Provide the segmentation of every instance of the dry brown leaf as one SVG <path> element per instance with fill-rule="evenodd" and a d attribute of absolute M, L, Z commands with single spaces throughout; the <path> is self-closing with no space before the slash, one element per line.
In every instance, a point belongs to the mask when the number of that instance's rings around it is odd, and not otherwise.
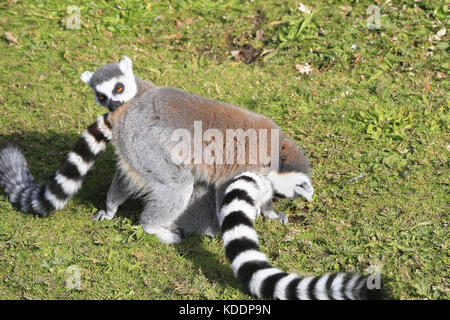
<path fill-rule="evenodd" d="M 261 54 L 263 50 L 254 48 L 251 44 L 245 44 L 245 45 L 241 47 L 237 50 L 234 50 L 230 52 L 231 55 L 236 62 L 243 62 L 247 64 L 254 62 Z"/>
<path fill-rule="evenodd" d="M 171 34 L 164 37 L 167 39 L 179 39 L 180 37 L 180 36 L 177 32 L 176 34 Z"/>
<path fill-rule="evenodd" d="M 276 51 L 273 49 L 263 49 L 263 53 L 262 51 L 261 55 L 266 55 L 267 54 Z"/>
<path fill-rule="evenodd" d="M 17 37 L 15 37 L 9 32 L 5 32 L 4 35 L 5 39 L 9 42 L 15 42 L 13 43 L 18 44 L 18 42 Z"/>
<path fill-rule="evenodd" d="M 301 74 L 305 74 L 308 75 L 312 70 L 311 66 L 307 63 L 303 65 L 301 64 L 296 64 L 295 67 L 297 71 Z"/>
<path fill-rule="evenodd" d="M 444 72 L 442 72 L 438 71 L 437 73 L 436 71 L 436 78 L 441 79 L 445 79 L 447 76 L 448 75 Z"/>
<path fill-rule="evenodd" d="M 282 242 L 289 242 L 294 240 L 297 233 L 298 235 L 299 231 L 295 229 L 293 229 L 289 231 L 282 240 Z"/>
<path fill-rule="evenodd" d="M 261 41 L 261 43 L 264 39 L 264 34 L 265 34 L 264 30 L 260 29 L 256 31 L 256 39 L 257 41 Z"/>
<path fill-rule="evenodd" d="M 339 6 L 340 11 L 341 15 L 346 16 L 348 16 L 351 11 L 352 11 L 352 7 L 350 6 L 346 6 L 342 5 L 344 6 Z"/>
<path fill-rule="evenodd" d="M 230 52 L 231 56 L 234 57 L 238 56 L 240 52 L 240 50 L 234 50 Z"/>
<path fill-rule="evenodd" d="M 194 22 L 194 18 L 187 18 L 186 20 L 185 18 L 184 24 L 187 25 L 192 24 Z"/>
<path fill-rule="evenodd" d="M 268 25 L 270 26 L 274 26 L 280 24 L 286 23 L 288 21 L 283 20 L 281 21 L 274 21 L 269 23 Z"/>

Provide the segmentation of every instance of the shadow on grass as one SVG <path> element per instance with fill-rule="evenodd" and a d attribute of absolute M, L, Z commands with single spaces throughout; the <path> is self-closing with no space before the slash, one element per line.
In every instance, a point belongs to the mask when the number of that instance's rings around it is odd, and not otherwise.
<path fill-rule="evenodd" d="M 0 136 L 0 144 L 7 142 L 16 142 L 23 153 L 35 181 L 42 184 L 46 184 L 66 158 L 68 153 L 79 138 L 78 134 L 72 133 L 62 134 L 58 132 L 50 131 L 45 133 L 30 131 L 20 133 Z M 105 152 L 99 155 L 94 166 L 87 175 L 80 190 L 71 201 L 81 205 L 92 206 L 97 209 L 104 209 L 108 190 L 113 178 L 116 167 L 115 157 L 113 148 L 110 144 Z M 213 279 L 224 286 L 230 285 L 236 288 L 242 289 L 232 273 L 230 266 L 221 264 L 218 259 L 225 259 L 224 257 L 210 252 L 206 247 L 200 236 L 190 236 L 175 246 L 180 254 L 193 262 L 196 269 L 201 270 L 207 279 Z M 138 218 L 143 206 L 141 201 L 136 199 L 129 199 L 119 209 L 118 216 L 129 218 L 134 226 L 139 224 Z M 1 194 L 5 194 L 4 190 L 0 190 Z"/>
<path fill-rule="evenodd" d="M 189 236 L 180 243 L 174 246 L 178 250 L 179 254 L 188 259 L 193 263 L 195 269 L 199 270 L 208 279 L 213 280 L 223 287 L 230 286 L 239 290 L 243 290 L 243 288 L 234 276 L 230 265 L 221 263 L 225 259 L 224 255 L 213 253 L 207 248 L 201 236 Z"/>

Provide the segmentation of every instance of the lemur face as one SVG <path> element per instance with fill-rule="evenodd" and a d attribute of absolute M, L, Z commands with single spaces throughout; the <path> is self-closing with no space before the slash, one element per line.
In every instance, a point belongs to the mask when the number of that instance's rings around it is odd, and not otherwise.
<path fill-rule="evenodd" d="M 135 77 L 132 70 L 132 62 L 128 57 L 124 57 L 119 63 L 106 64 L 93 73 L 86 71 L 81 75 L 81 80 L 90 86 L 94 93 L 96 103 L 107 108 L 111 111 L 114 110 L 125 102 L 132 99 L 137 93 L 137 85 Z"/>
<path fill-rule="evenodd" d="M 275 196 L 283 198 L 296 198 L 300 196 L 305 197 L 309 201 L 313 200 L 314 190 L 310 178 L 306 175 L 300 172 L 293 172 L 279 173 L 274 171 L 269 173 L 268 178 L 271 181 Z"/>

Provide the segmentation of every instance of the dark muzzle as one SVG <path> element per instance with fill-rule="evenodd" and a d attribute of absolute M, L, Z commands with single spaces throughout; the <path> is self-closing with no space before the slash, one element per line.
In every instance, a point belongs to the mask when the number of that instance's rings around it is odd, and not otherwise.
<path fill-rule="evenodd" d="M 108 109 L 111 111 L 113 111 L 123 103 L 120 101 L 116 101 L 110 100 L 108 104 Z"/>

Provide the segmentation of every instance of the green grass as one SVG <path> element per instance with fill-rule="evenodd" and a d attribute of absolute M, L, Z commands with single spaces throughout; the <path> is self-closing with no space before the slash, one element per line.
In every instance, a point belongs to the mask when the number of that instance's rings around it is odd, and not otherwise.
<path fill-rule="evenodd" d="M 0 3 L 0 141 L 15 139 L 22 147 L 35 178 L 44 182 L 52 175 L 84 128 L 105 110 L 95 105 L 90 89 L 79 80 L 80 74 L 127 55 L 134 59 L 135 73 L 162 86 L 174 86 L 201 95 L 239 105 L 272 118 L 305 149 L 313 165 L 313 183 L 317 191 L 314 202 L 278 200 L 275 209 L 289 213 L 291 223 L 287 226 L 261 221 L 257 223 L 263 250 L 277 267 L 303 275 L 339 271 L 363 272 L 371 265 L 379 266 L 383 276 L 389 279 L 388 288 L 396 299 L 450 299 L 449 248 L 449 86 L 448 33 L 439 40 L 432 37 L 448 24 L 447 7 L 440 1 L 375 1 L 381 10 L 381 29 L 369 31 L 366 26 L 367 8 L 373 1 L 302 1 L 314 9 L 312 18 L 297 11 L 299 1 L 173 1 L 169 3 L 152 1 L 84 1 L 81 5 L 81 29 L 66 29 L 67 3 L 55 1 L 7 1 Z M 0 193 L 0 299 L 250 299 L 234 278 L 218 239 L 191 237 L 181 244 L 172 246 L 161 244 L 154 236 L 146 235 L 135 220 L 142 204 L 132 200 L 120 208 L 120 216 L 112 221 L 95 223 L 90 220 L 96 208 L 103 208 L 115 166 L 113 152 L 110 147 L 86 179 L 83 189 L 64 210 L 46 219 L 39 219 L 14 210 L 4 193 Z M 234 60 L 230 53 L 247 44 L 263 53 L 248 64 Z M 66 286 L 68 266 L 79 266 L 82 288 L 70 290 Z M 294 66 L 308 63 L 314 70 L 308 75 L 300 74 Z M 17 44 L 6 39 L 6 31 L 17 38 Z M 264 30 L 263 38 L 255 37 L 258 30 Z"/>

